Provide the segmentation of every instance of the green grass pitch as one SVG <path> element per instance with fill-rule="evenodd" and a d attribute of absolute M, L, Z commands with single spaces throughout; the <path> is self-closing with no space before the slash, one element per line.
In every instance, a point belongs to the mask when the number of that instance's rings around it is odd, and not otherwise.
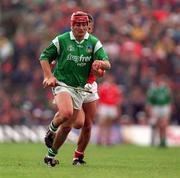
<path fill-rule="evenodd" d="M 85 157 L 87 162 L 86 166 L 72 166 L 72 160 L 73 152 L 75 148 L 75 144 L 64 144 L 57 157 L 60 161 L 60 163 L 57 167 L 51 168 L 47 167 L 43 162 L 43 158 L 47 151 L 44 145 L 40 143 L 0 143 L 0 178 L 180 178 L 180 148 L 169 148 L 161 149 L 163 148 L 141 147 L 129 145 L 119 145 L 108 147 L 102 147 L 94 145 L 89 145 L 87 149 Z"/>

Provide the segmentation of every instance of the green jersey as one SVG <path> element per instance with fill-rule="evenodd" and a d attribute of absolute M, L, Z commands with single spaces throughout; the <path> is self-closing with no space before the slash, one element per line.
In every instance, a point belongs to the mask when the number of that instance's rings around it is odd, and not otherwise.
<path fill-rule="evenodd" d="M 71 32 L 67 32 L 63 34 L 56 37 L 48 47 L 44 49 L 42 53 L 41 52 L 40 60 L 48 60 L 50 64 L 53 60 L 56 60 L 57 62 L 53 73 L 57 80 L 61 81 L 67 84 L 68 85 L 75 87 L 84 87 L 90 74 L 91 66 L 94 60 L 98 59 L 99 60 L 108 60 L 108 57 L 102 46 L 101 42 L 95 37 L 92 35 L 88 33 L 86 33 L 84 38 L 85 39 L 80 42 L 76 41 L 76 40 L 71 30 Z"/>
<path fill-rule="evenodd" d="M 160 106 L 167 105 L 171 103 L 171 95 L 170 90 L 168 86 L 162 83 L 163 84 L 161 84 L 158 86 L 155 85 L 155 84 L 150 87 L 147 93 L 147 99 L 148 103 L 154 106 Z"/>

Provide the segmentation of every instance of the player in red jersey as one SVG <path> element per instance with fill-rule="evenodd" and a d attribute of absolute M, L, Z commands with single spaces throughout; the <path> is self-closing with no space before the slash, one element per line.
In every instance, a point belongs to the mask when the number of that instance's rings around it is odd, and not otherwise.
<path fill-rule="evenodd" d="M 103 82 L 99 85 L 99 95 L 100 97 L 98 105 L 98 114 L 97 133 L 97 143 L 100 145 L 111 145 L 112 143 L 111 136 L 112 138 L 112 128 L 114 121 L 118 118 L 120 105 L 122 102 L 122 91 L 120 87 L 115 83 L 113 75 L 107 74 Z"/>
<path fill-rule="evenodd" d="M 97 101 L 99 98 L 97 91 L 97 88 L 96 77 L 102 77 L 104 74 L 104 70 L 100 69 L 97 71 L 91 71 L 89 78 L 85 87 L 86 88 L 90 89 L 93 93 L 92 94 L 88 94 L 84 100 L 82 108 L 83 108 L 82 111 L 81 116 L 77 117 L 75 124 L 74 122 L 74 127 L 77 128 L 82 128 L 80 134 L 77 144 L 77 147 L 74 152 L 73 165 L 85 164 L 86 163 L 83 159 L 85 150 L 89 142 L 91 134 L 91 130 L 94 118 L 95 118 L 96 113 L 96 109 Z M 94 25 L 94 21 L 92 16 L 89 14 L 88 13 L 89 21 L 89 27 L 88 32 L 91 33 L 93 32 Z"/>

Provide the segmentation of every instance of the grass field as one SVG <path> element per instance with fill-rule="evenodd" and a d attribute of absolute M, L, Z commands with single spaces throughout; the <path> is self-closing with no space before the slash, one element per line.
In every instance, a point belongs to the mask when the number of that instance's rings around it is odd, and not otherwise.
<path fill-rule="evenodd" d="M 50 168 L 42 162 L 43 158 L 46 153 L 46 149 L 43 144 L 23 143 L 6 143 L 4 144 L 0 144 L 0 178 L 180 178 L 180 148 L 168 148 L 164 149 L 160 148 L 144 147 L 140 147 L 128 145 L 120 145 L 109 147 L 101 147 L 90 144 L 86 152 L 86 157 L 87 165 L 83 166 L 71 166 L 73 152 L 75 145 L 71 144 L 65 144 L 62 148 L 57 157 L 60 161 L 60 164 L 54 168 Z"/>

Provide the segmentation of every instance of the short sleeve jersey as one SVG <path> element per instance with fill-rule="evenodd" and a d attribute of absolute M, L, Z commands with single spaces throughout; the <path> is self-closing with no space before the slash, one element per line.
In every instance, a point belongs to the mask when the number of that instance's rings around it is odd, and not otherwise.
<path fill-rule="evenodd" d="M 57 62 L 53 73 L 56 78 L 60 81 L 64 82 L 68 85 L 75 87 L 84 87 L 88 79 L 93 61 L 96 59 L 101 60 L 108 60 L 108 57 L 106 52 L 105 52 L 101 43 L 96 37 L 88 33 L 86 33 L 84 38 L 81 42 L 77 42 L 75 38 L 71 30 L 71 32 L 67 32 L 63 34 L 56 37 L 48 47 L 44 49 L 42 53 L 41 52 L 40 60 L 48 60 L 50 64 L 52 60 L 56 60 Z"/>
<path fill-rule="evenodd" d="M 147 93 L 147 102 L 152 105 L 156 106 L 160 106 L 167 105 L 171 103 L 171 93 L 169 87 L 163 84 L 159 85 L 161 86 L 152 85 L 149 89 Z"/>

